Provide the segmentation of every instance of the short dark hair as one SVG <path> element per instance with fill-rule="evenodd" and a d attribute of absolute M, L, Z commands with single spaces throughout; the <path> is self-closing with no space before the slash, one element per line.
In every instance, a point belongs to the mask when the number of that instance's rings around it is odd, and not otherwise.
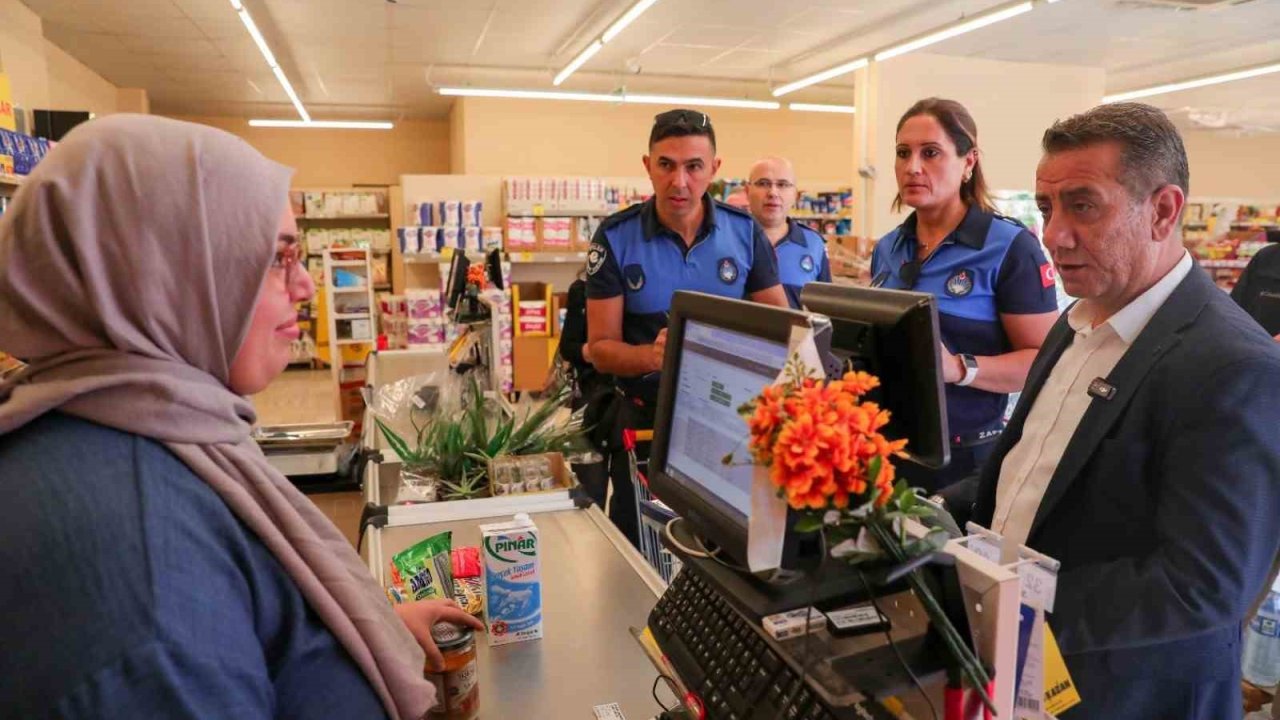
<path fill-rule="evenodd" d="M 895 130 L 895 136 L 908 120 L 916 116 L 927 115 L 933 117 L 941 126 L 955 147 L 958 156 L 964 156 L 977 147 L 977 132 L 976 123 L 967 109 L 957 101 L 934 97 L 918 100 L 901 117 Z M 996 209 L 988 188 L 979 155 L 976 159 L 970 179 L 961 184 L 960 195 L 966 207 L 976 205 L 984 212 L 995 213 Z M 902 202 L 900 192 L 896 197 L 891 208 L 896 212 L 901 210 Z"/>
<path fill-rule="evenodd" d="M 649 140 L 649 147 L 662 140 L 672 137 L 697 136 L 704 136 L 708 138 L 714 154 L 716 147 L 715 132 L 709 117 L 704 113 L 695 110 L 685 109 L 674 109 L 659 114 L 655 117 Z"/>
<path fill-rule="evenodd" d="M 1140 103 L 1125 102 L 1100 105 L 1088 111 L 1054 123 L 1043 135 L 1042 148 L 1046 154 L 1078 149 L 1102 143 L 1115 142 L 1121 147 L 1120 180 L 1134 200 L 1143 200 L 1158 188 L 1170 184 L 1179 186 L 1185 194 L 1189 192 L 1189 163 L 1181 136 L 1164 112 L 1152 106 Z"/>

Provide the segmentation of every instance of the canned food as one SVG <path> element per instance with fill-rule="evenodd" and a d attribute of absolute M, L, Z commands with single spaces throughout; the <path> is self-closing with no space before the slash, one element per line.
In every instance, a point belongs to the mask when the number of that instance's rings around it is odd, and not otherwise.
<path fill-rule="evenodd" d="M 432 631 L 432 637 L 444 659 L 444 668 L 442 672 L 427 671 L 425 676 L 435 684 L 437 698 L 436 704 L 428 713 L 427 717 L 433 720 L 471 720 L 478 717 L 479 703 L 478 678 L 474 631 L 448 622 L 434 624 Z"/>

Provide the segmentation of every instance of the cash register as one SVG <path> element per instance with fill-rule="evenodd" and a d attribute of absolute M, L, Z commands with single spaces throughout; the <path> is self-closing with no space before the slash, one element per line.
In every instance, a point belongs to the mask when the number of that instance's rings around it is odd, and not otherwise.
<path fill-rule="evenodd" d="M 742 462 L 725 464 L 725 456 L 745 457 L 748 430 L 736 409 L 774 381 L 787 361 L 794 327 L 812 328 L 830 375 L 852 367 L 877 374 L 883 382 L 874 399 L 894 414 L 886 435 L 909 438 L 910 461 L 937 468 L 947 462 L 949 450 L 939 358 L 936 305 L 930 294 L 815 284 L 806 288 L 803 301 L 817 315 L 680 291 L 673 300 L 649 469 L 650 490 L 680 517 L 668 525 L 664 543 L 684 564 L 650 615 L 648 629 L 688 695 L 684 705 L 710 720 L 893 718 L 880 701 L 911 690 L 913 680 L 936 681 L 942 676 L 944 654 L 930 633 L 924 611 L 902 583 L 879 584 L 841 562 L 823 560 L 826 551 L 816 537 L 787 531 L 782 560 L 794 579 L 783 585 L 745 571 L 753 468 Z M 894 642 L 881 633 L 836 638 L 823 629 L 780 643 L 761 629 L 764 616 L 807 606 L 827 610 L 867 602 L 874 597 Z"/>

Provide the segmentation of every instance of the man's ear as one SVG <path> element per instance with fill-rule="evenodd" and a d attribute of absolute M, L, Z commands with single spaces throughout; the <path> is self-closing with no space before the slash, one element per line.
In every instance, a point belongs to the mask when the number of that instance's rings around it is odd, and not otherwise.
<path fill-rule="evenodd" d="M 650 156 L 646 154 L 642 156 L 642 162 L 645 168 L 647 175 L 650 171 Z"/>
<path fill-rule="evenodd" d="M 1161 242 L 1168 238 L 1177 231 L 1180 217 L 1186 201 L 1185 195 L 1179 186 L 1171 184 L 1167 184 L 1155 191 L 1152 197 L 1152 241 Z"/>
<path fill-rule="evenodd" d="M 713 178 L 717 175 L 722 163 L 722 159 L 718 157 L 714 157 L 711 167 L 711 175 Z"/>

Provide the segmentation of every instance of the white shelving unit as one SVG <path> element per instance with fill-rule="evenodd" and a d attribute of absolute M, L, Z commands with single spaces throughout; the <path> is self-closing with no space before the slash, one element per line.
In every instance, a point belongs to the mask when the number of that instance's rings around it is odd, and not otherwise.
<path fill-rule="evenodd" d="M 344 366 L 342 347 L 365 345 L 372 347 L 376 344 L 376 329 L 373 275 L 370 257 L 372 251 L 365 249 L 341 248 L 324 251 L 324 288 L 327 313 L 327 331 L 330 365 L 335 391 L 342 386 Z M 338 287 L 335 282 L 336 271 L 348 272 L 363 277 L 362 285 L 355 287 Z M 342 417 L 341 392 L 336 392 L 337 416 Z M 364 329 L 364 333 L 353 335 L 356 329 Z M 344 331 L 340 332 L 340 322 Z"/>

